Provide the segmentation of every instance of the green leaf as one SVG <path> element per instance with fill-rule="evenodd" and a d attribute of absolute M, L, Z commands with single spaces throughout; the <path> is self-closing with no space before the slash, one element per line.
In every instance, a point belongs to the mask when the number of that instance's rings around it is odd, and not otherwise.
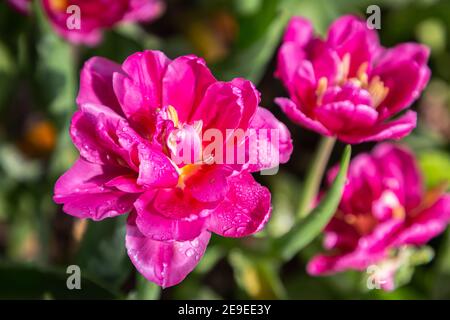
<path fill-rule="evenodd" d="M 258 10 L 253 14 L 244 18 L 239 21 L 240 27 L 239 37 L 237 40 L 237 44 L 229 58 L 213 68 L 214 74 L 220 79 L 225 80 L 229 80 L 236 77 L 243 77 L 257 84 L 262 77 L 268 63 L 273 56 L 278 45 L 285 27 L 292 13 L 284 7 L 279 5 L 278 1 L 270 0 L 265 0 Z"/>
<path fill-rule="evenodd" d="M 450 299 L 450 286 L 448 285 L 450 282 L 450 231 L 447 231 L 444 238 L 442 242 L 441 248 L 438 252 L 436 262 L 434 268 L 432 271 L 434 275 L 432 293 L 432 297 L 435 299 Z"/>
<path fill-rule="evenodd" d="M 274 247 L 275 249 L 275 253 L 279 255 L 285 260 L 289 260 L 299 251 L 307 245 L 320 234 L 328 222 L 335 213 L 341 199 L 351 154 L 351 148 L 348 144 L 341 159 L 340 170 L 331 187 L 318 206 L 305 218 L 297 222 L 297 223 L 287 234 L 275 241 Z"/>
<path fill-rule="evenodd" d="M 233 249 L 229 255 L 229 261 L 233 268 L 235 277 L 238 284 L 246 293 L 251 299 L 282 299 L 286 297 L 286 291 L 279 277 L 278 266 L 273 260 L 263 256 L 257 256 L 249 255 L 238 249 Z"/>
<path fill-rule="evenodd" d="M 128 299 L 137 300 L 158 300 L 160 296 L 161 292 L 161 288 L 157 285 L 152 282 L 151 282 L 138 273 L 136 275 L 136 287 L 134 291 L 129 295 Z"/>
<path fill-rule="evenodd" d="M 75 109 L 76 81 L 76 74 L 75 69 L 77 52 L 76 48 L 56 35 L 49 24 L 48 20 L 39 5 L 34 5 L 34 10 L 38 24 L 38 38 L 37 51 L 36 72 L 35 76 L 37 89 L 36 93 L 40 98 L 42 104 L 55 115 L 62 116 L 61 120 L 65 121 L 67 116 L 71 114 Z"/>
<path fill-rule="evenodd" d="M 76 259 L 77 264 L 90 275 L 99 279 L 104 283 L 113 288 L 118 288 L 125 280 L 129 276 L 131 269 L 131 264 L 128 258 L 125 248 L 125 231 L 126 225 L 125 220 L 126 216 L 120 216 L 113 219 L 107 219 L 102 221 L 90 222 L 82 241 Z"/>
<path fill-rule="evenodd" d="M 75 289 L 69 290 L 67 287 L 67 280 L 70 275 L 64 269 L 52 268 L 45 268 L 31 265 L 21 264 L 0 263 L 0 299 L 42 299 L 46 298 L 55 299 L 115 299 L 120 297 L 116 292 L 108 290 L 89 278 L 83 275 L 83 269 L 81 269 L 81 289 Z"/>
<path fill-rule="evenodd" d="M 450 161 L 449 154 L 445 152 L 433 150 L 430 150 L 419 155 L 419 164 L 423 172 L 427 188 L 431 188 L 436 186 L 443 182 L 450 182 Z"/>

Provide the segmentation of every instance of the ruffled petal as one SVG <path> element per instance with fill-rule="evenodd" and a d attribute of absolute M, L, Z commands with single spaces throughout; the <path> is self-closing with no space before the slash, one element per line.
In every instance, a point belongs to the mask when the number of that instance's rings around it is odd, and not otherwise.
<path fill-rule="evenodd" d="M 292 100 L 285 98 L 276 98 L 275 101 L 281 108 L 286 115 L 294 122 L 306 128 L 314 131 L 320 134 L 324 135 L 331 136 L 332 134 L 325 126 L 318 121 L 312 119 L 306 116 L 297 106 Z"/>
<path fill-rule="evenodd" d="M 143 235 L 136 226 L 134 215 L 130 215 L 127 225 L 126 242 L 126 246 L 129 257 L 136 268 L 145 278 L 163 287 L 168 287 L 173 286 L 181 282 L 196 266 L 205 252 L 208 243 L 210 238 L 210 233 L 206 231 L 202 232 L 199 236 L 192 240 L 183 242 L 175 241 L 166 242 L 153 240 Z"/>
<path fill-rule="evenodd" d="M 428 208 L 425 209 L 412 218 L 412 222 L 409 227 L 404 230 L 396 239 L 395 245 L 415 245 L 419 246 L 427 243 L 427 242 L 441 233 L 445 230 L 450 221 L 450 194 L 445 194 L 438 199 L 435 203 Z"/>
<path fill-rule="evenodd" d="M 128 10 L 124 16 L 123 20 L 128 21 L 138 21 L 147 22 L 156 18 L 160 16 L 163 12 L 165 8 L 165 2 L 158 0 L 130 0 Z"/>
<path fill-rule="evenodd" d="M 249 81 L 242 78 L 235 78 L 229 83 L 240 89 L 241 93 L 243 109 L 242 110 L 242 116 L 238 128 L 246 130 L 258 107 L 260 102 L 260 93 L 255 87 L 252 82 Z"/>
<path fill-rule="evenodd" d="M 165 154 L 160 151 L 156 150 L 147 144 L 140 144 L 138 148 L 139 166 L 139 175 L 137 181 L 138 184 L 143 186 L 155 188 L 160 187 L 174 187 L 178 182 L 178 174 L 177 170 L 170 159 Z"/>
<path fill-rule="evenodd" d="M 386 143 L 384 143 L 377 146 L 372 153 L 375 161 L 379 164 L 380 172 L 384 178 L 385 182 L 384 184 L 386 189 L 393 191 L 399 199 L 401 204 L 406 207 L 407 211 L 411 210 L 419 205 L 423 196 L 422 181 L 418 164 L 416 163 L 414 155 L 407 149 L 397 145 Z"/>
<path fill-rule="evenodd" d="M 230 188 L 225 200 L 212 212 L 207 223 L 209 230 L 220 235 L 227 237 L 242 237 L 250 235 L 261 230 L 269 219 L 271 210 L 270 201 L 270 193 L 268 189 L 259 185 L 249 173 L 242 173 L 238 176 L 234 176 L 228 180 Z"/>
<path fill-rule="evenodd" d="M 80 89 L 76 101 L 78 105 L 89 103 L 97 104 L 107 106 L 120 115 L 123 114 L 119 104 L 115 93 L 113 89 L 113 74 L 116 73 L 122 74 L 123 72 L 120 65 L 105 58 L 99 57 L 93 57 L 84 64 L 80 77 Z"/>
<path fill-rule="evenodd" d="M 366 132 L 356 132 L 352 134 L 340 134 L 339 137 L 342 141 L 349 143 L 354 144 L 370 141 L 380 141 L 390 139 L 400 139 L 408 135 L 416 126 L 417 120 L 417 116 L 416 112 L 412 111 L 408 111 L 401 117 L 395 120 L 380 124 L 373 127 L 370 131 Z"/>
<path fill-rule="evenodd" d="M 75 163 L 72 168 L 59 178 L 55 185 L 53 200 L 59 204 L 64 204 L 63 210 L 67 213 L 80 218 L 89 218 L 95 220 L 101 220 L 105 218 L 112 217 L 126 213 L 131 210 L 137 195 L 126 193 L 112 187 L 107 187 L 107 182 L 117 176 L 129 172 L 125 169 L 120 167 L 104 166 L 90 163 L 80 157 Z"/>
<path fill-rule="evenodd" d="M 155 192 L 151 191 L 145 193 L 136 200 L 135 205 L 137 215 L 136 222 L 139 229 L 145 236 L 155 240 L 163 241 L 170 240 L 182 241 L 195 239 L 205 228 L 205 220 L 208 212 L 205 205 L 198 202 L 191 198 L 181 190 L 177 189 L 162 189 Z"/>
<path fill-rule="evenodd" d="M 80 152 L 80 155 L 89 161 L 95 163 L 104 164 L 121 165 L 125 164 L 129 167 L 137 171 L 138 166 L 137 151 L 137 146 L 146 143 L 130 126 L 127 121 L 112 110 L 102 105 L 90 104 L 82 104 L 78 112 L 73 116 L 70 132 L 73 142 Z"/>
<path fill-rule="evenodd" d="M 236 129 L 241 121 L 242 115 L 244 108 L 243 94 L 241 89 L 225 82 L 216 82 L 209 87 L 205 93 L 203 98 L 197 108 L 193 112 L 192 116 L 190 118 L 190 122 L 202 120 L 204 130 L 212 129 L 221 131 L 225 140 L 233 133 L 233 129 Z"/>
<path fill-rule="evenodd" d="M 429 77 L 429 73 L 428 69 L 424 69 L 412 61 L 404 60 L 395 64 L 386 64 L 377 68 L 373 73 L 375 76 L 379 76 L 383 83 L 389 90 L 388 94 L 379 107 L 381 119 L 386 119 L 411 105 L 419 96 L 427 82 Z"/>
<path fill-rule="evenodd" d="M 169 65 L 163 79 L 163 105 L 166 106 L 172 105 L 177 111 L 180 122 L 191 122 L 190 116 L 196 109 L 204 95 L 208 87 L 216 81 L 205 63 L 203 59 L 190 55 L 192 56 L 182 56 L 172 61 Z"/>
<path fill-rule="evenodd" d="M 232 173 L 232 171 L 228 166 L 220 165 L 203 165 L 196 173 L 189 177 L 184 181 L 185 187 L 185 192 L 189 192 L 192 197 L 193 198 L 201 202 L 218 202 L 224 199 L 224 198 L 228 192 L 229 187 L 227 179 Z"/>
<path fill-rule="evenodd" d="M 126 59 L 122 66 L 123 70 L 128 75 L 118 74 L 114 74 L 114 89 L 124 113 L 130 121 L 140 127 L 143 132 L 151 133 L 154 120 L 155 109 L 162 107 L 162 80 L 170 61 L 161 51 L 145 51 L 133 54 Z"/>
<path fill-rule="evenodd" d="M 287 26 L 283 39 L 284 42 L 294 42 L 301 46 L 306 46 L 313 37 L 313 29 L 312 25 L 310 21 L 304 18 L 300 17 L 294 17 L 290 19 L 290 20 Z"/>
<path fill-rule="evenodd" d="M 250 124 L 248 132 L 247 159 L 248 157 L 249 165 L 248 170 L 253 172 L 276 167 L 281 163 L 286 163 L 289 159 L 293 150 L 292 140 L 289 131 L 285 125 L 274 117 L 272 113 L 266 109 L 259 107 L 255 115 Z"/>
<path fill-rule="evenodd" d="M 275 74 L 276 77 L 283 81 L 286 87 L 290 88 L 293 86 L 292 82 L 295 74 L 301 62 L 306 59 L 307 55 L 302 46 L 294 42 L 284 42 L 278 51 L 277 60 L 277 68 Z"/>
<path fill-rule="evenodd" d="M 342 59 L 345 54 L 349 54 L 350 58 L 349 72 L 348 76 L 352 77 L 356 76 L 359 68 L 363 63 L 368 63 L 369 68 L 372 60 L 378 53 L 381 50 L 377 34 L 374 30 L 369 29 L 365 21 L 355 16 L 349 15 L 341 17 L 333 22 L 330 27 L 328 32 L 327 43 L 329 46 L 334 47 Z"/>
<path fill-rule="evenodd" d="M 378 112 L 372 107 L 365 105 L 355 105 L 349 101 L 341 101 L 327 104 L 316 108 L 315 113 L 319 121 L 330 131 L 339 135 L 341 133 L 350 133 L 354 130 L 359 130 L 372 127 L 376 123 L 378 116 Z"/>

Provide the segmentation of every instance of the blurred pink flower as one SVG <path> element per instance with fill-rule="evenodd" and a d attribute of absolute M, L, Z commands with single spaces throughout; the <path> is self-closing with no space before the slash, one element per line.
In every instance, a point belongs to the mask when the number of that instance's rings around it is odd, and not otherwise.
<path fill-rule="evenodd" d="M 424 194 L 421 178 L 413 155 L 406 149 L 387 143 L 376 146 L 371 154 L 359 154 L 351 163 L 345 188 L 338 210 L 325 229 L 324 247 L 330 252 L 314 257 L 309 263 L 307 269 L 311 275 L 329 274 L 350 269 L 364 270 L 372 264 L 385 265 L 385 282 L 382 287 L 387 290 L 393 289 L 395 272 L 400 265 L 388 261 L 393 251 L 408 246 L 421 246 L 444 231 L 450 220 L 450 194 L 437 189 Z M 338 168 L 333 168 L 328 175 L 330 183 L 336 174 Z"/>
<path fill-rule="evenodd" d="M 255 135 L 260 140 L 258 150 L 278 148 L 280 162 L 287 162 L 293 149 L 288 129 L 267 110 L 259 107 L 260 95 L 251 82 L 243 79 L 222 82 L 215 79 L 203 60 L 194 56 L 183 56 L 171 61 L 160 51 L 146 51 L 133 54 L 121 65 L 100 57 L 94 57 L 86 63 L 81 73 L 80 91 L 77 100 L 79 108 L 73 117 L 70 130 L 72 139 L 80 154 L 79 161 L 56 182 L 54 201 L 63 205 L 64 212 L 77 217 L 98 220 L 131 212 L 127 225 L 126 246 L 130 258 L 136 267 L 147 279 L 165 287 L 177 284 L 196 266 L 205 251 L 211 232 L 227 237 L 244 237 L 261 230 L 267 221 L 271 211 L 269 191 L 254 180 L 250 172 L 268 168 L 266 163 L 212 164 L 200 156 L 195 163 L 175 164 L 171 159 L 178 146 L 172 142 L 174 137 L 190 140 L 193 154 L 200 148 L 199 130 L 212 128 L 222 132 L 253 129 L 257 132 L 272 129 L 280 131 L 278 143 L 267 140 L 267 135 Z M 246 149 L 247 154 L 256 151 Z"/>
<path fill-rule="evenodd" d="M 42 0 L 43 6 L 45 11 L 57 33 L 66 39 L 74 43 L 80 43 L 90 45 L 94 45 L 100 42 L 103 29 L 110 28 L 119 23 L 128 21 L 139 22 L 147 22 L 153 20 L 161 14 L 164 8 L 164 3 L 160 0 Z M 78 6 L 80 14 L 79 29 L 70 27 L 68 21 L 75 11 L 67 10 L 74 6 Z"/>
<path fill-rule="evenodd" d="M 31 6 L 31 1 L 33 0 L 7 0 L 9 4 L 19 12 L 23 14 L 28 14 Z"/>
<path fill-rule="evenodd" d="M 403 43 L 391 48 L 385 48 L 380 45 L 376 32 L 367 28 L 365 21 L 353 16 L 342 16 L 330 26 L 327 37 L 323 40 L 314 36 L 311 23 L 304 18 L 293 17 L 288 26 L 278 56 L 276 76 L 281 79 L 291 98 L 277 98 L 276 102 L 293 122 L 327 136 L 334 136 L 347 143 L 360 143 L 366 141 L 378 141 L 392 138 L 399 139 L 409 134 L 416 125 L 416 112 L 409 111 L 397 118 L 392 118 L 411 105 L 425 87 L 431 73 L 426 64 L 430 52 L 425 46 L 414 43 Z"/>

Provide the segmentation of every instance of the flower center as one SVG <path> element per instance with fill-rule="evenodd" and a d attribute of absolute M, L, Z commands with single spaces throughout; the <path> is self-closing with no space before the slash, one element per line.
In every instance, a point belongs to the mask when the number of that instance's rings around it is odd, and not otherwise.
<path fill-rule="evenodd" d="M 166 141 L 166 149 L 169 155 L 176 166 L 179 176 L 177 187 L 184 188 L 186 180 L 197 172 L 201 167 L 203 163 L 202 158 L 202 120 L 196 121 L 192 124 L 193 125 L 180 122 L 176 109 L 172 106 L 168 106 L 164 114 L 164 117 L 172 122 L 175 128 L 168 133 Z"/>
<path fill-rule="evenodd" d="M 348 224 L 355 228 L 357 232 L 361 235 L 366 235 L 370 233 L 374 229 L 377 224 L 377 222 L 375 218 L 370 214 L 343 214 L 342 216 L 344 221 Z"/>
<path fill-rule="evenodd" d="M 336 82 L 337 85 L 342 87 L 345 84 L 349 82 L 360 88 L 368 91 L 371 97 L 372 105 L 375 109 L 380 105 L 387 96 L 389 92 L 389 88 L 384 85 L 379 76 L 375 76 L 370 79 L 367 73 L 368 63 L 366 62 L 361 64 L 356 72 L 356 76 L 349 78 L 350 65 L 351 57 L 349 53 L 346 53 L 342 59 L 338 67 L 338 72 Z M 319 105 L 321 104 L 324 95 L 328 87 L 328 79 L 325 77 L 321 77 L 318 82 L 316 91 L 317 103 Z"/>
<path fill-rule="evenodd" d="M 181 168 L 179 168 L 179 175 L 177 187 L 182 188 L 182 190 L 185 186 L 185 181 L 196 173 L 201 167 L 201 165 L 199 164 L 187 164 L 189 165 L 185 165 Z"/>
<path fill-rule="evenodd" d="M 55 11 L 61 12 L 65 12 L 67 8 L 69 5 L 69 0 L 50 0 L 49 3 L 50 8 Z"/>

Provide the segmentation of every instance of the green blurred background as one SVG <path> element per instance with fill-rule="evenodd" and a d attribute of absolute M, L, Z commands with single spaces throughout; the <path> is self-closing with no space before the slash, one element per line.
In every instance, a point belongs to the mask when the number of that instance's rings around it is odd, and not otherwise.
<path fill-rule="evenodd" d="M 209 299 L 252 298 L 297 299 L 421 299 L 450 298 L 450 231 L 430 242 L 436 256 L 433 261 L 417 268 L 415 273 L 403 275 L 404 285 L 390 293 L 365 288 L 365 274 L 348 272 L 333 276 L 316 278 L 305 274 L 305 264 L 313 254 L 321 250 L 321 239 L 317 239 L 290 261 L 279 261 L 270 257 L 250 258 L 245 249 L 254 239 L 225 239 L 214 236 L 203 259 L 195 270 L 179 285 L 162 291 L 136 273 L 126 254 L 124 244 L 124 217 L 100 222 L 81 221 L 64 214 L 51 198 L 54 183 L 59 175 L 70 167 L 77 155 L 68 135 L 70 117 L 77 107 L 74 103 L 78 88 L 79 71 L 84 61 L 95 54 L 120 62 L 134 52 L 145 49 L 161 49 L 170 57 L 193 53 L 204 57 L 218 79 L 227 80 L 237 76 L 252 79 L 262 93 L 262 104 L 288 125 L 293 135 L 295 146 L 293 157 L 276 176 L 256 177 L 271 189 L 273 196 L 273 216 L 263 234 L 275 239 L 290 229 L 301 190 L 301 184 L 319 138 L 316 134 L 292 125 L 273 103 L 274 97 L 287 95 L 282 86 L 273 76 L 276 54 L 286 23 L 292 15 L 301 15 L 311 19 L 319 33 L 323 34 L 331 21 L 342 14 L 353 13 L 364 16 L 368 5 L 376 4 L 381 7 L 381 41 L 387 47 L 406 41 L 422 42 L 431 48 L 430 66 L 432 70 L 432 78 L 425 92 L 413 108 L 419 112 L 419 126 L 405 141 L 418 156 L 427 186 L 431 187 L 450 179 L 449 143 L 450 139 L 450 1 L 446 0 L 215 0 L 167 1 L 167 11 L 152 24 L 120 26 L 105 33 L 104 41 L 97 48 L 75 47 L 56 37 L 37 4 L 29 16 L 19 15 L 2 0 L 0 4 L 0 298 L 26 298 Z M 66 289 L 66 267 L 73 264 L 80 265 L 82 273 L 82 290 Z M 337 144 L 330 164 L 336 163 L 344 146 Z M 372 143 L 353 148 L 353 154 L 372 149 Z"/>

